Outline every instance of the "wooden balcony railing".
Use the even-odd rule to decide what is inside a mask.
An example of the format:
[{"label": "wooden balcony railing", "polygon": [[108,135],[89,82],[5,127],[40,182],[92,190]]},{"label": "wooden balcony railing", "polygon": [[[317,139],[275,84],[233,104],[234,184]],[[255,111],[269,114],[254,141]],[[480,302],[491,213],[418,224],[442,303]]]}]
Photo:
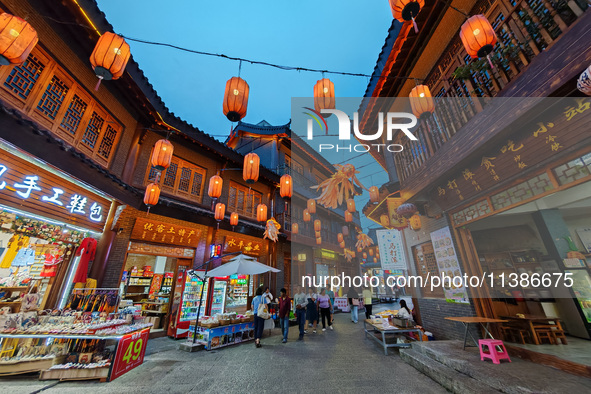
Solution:
[{"label": "wooden balcony railing", "polygon": [[461,42],[458,31],[424,82],[435,96],[436,109],[433,115],[421,118],[419,125],[414,131],[419,141],[410,141],[405,138],[398,141],[405,149],[395,155],[395,163],[399,177],[404,182],[462,128],[473,116],[482,111],[491,98],[502,94],[504,88],[512,81],[516,80],[538,54],[560,38],[564,31],[578,19],[589,6],[586,0],[482,0],[471,10],[471,15],[485,14],[495,29],[498,39],[495,49],[491,56],[494,68],[490,68],[487,59],[472,60],[466,53]]}]

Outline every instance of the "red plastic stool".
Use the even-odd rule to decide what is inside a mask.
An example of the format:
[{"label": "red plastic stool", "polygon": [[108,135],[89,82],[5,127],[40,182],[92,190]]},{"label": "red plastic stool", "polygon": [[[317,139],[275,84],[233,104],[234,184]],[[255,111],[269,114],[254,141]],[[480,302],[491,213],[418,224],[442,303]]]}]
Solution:
[{"label": "red plastic stool", "polygon": [[[503,341],[499,340],[491,339],[481,339],[478,341],[479,345],[481,361],[484,361],[485,358],[488,358],[492,360],[494,364],[500,364],[500,360],[505,359],[511,361],[509,356],[504,345]],[[488,353],[484,351],[484,345],[488,347]],[[497,346],[501,348],[502,351],[497,350]]]}]

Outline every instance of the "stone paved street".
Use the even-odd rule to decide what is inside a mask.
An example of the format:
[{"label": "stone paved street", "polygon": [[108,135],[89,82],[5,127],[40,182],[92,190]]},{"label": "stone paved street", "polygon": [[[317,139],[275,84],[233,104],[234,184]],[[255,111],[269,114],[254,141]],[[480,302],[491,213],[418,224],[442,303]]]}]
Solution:
[{"label": "stone paved street", "polygon": [[252,393],[273,392],[296,393],[304,392],[323,393],[395,392],[406,393],[442,393],[447,392],[433,381],[402,361],[394,349],[387,357],[375,342],[364,338],[362,324],[351,324],[348,314],[336,314],[335,330],[306,335],[304,342],[297,341],[297,327],[291,327],[288,344],[282,344],[278,328],[272,335],[263,337],[263,347],[258,349],[249,343],[210,352],[185,353],[177,350],[178,342],[164,337],[150,341],[144,364],[136,369],[110,383],[37,381],[36,376],[7,378],[0,380],[0,393],[18,394],[35,392],[46,388],[43,393],[161,393]]}]

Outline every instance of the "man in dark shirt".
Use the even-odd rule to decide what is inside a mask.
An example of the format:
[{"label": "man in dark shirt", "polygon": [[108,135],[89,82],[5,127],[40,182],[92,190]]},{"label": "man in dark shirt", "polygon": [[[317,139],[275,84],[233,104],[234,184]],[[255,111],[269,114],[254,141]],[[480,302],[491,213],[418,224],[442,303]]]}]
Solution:
[{"label": "man in dark shirt", "polygon": [[287,296],[287,292],[285,288],[281,288],[280,292],[279,305],[279,310],[280,326],[282,331],[283,337],[282,343],[286,343],[288,334],[289,324],[289,317],[291,309],[291,299]]}]

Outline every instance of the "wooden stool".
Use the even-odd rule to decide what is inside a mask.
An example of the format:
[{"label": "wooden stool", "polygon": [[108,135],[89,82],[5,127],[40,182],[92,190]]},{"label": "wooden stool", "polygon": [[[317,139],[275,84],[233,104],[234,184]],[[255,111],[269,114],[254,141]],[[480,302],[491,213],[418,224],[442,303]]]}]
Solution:
[{"label": "wooden stool", "polygon": [[551,330],[549,329],[536,329],[535,332],[539,339],[541,343],[543,339],[547,339],[548,340],[550,344],[556,344],[555,337]]},{"label": "wooden stool", "polygon": [[558,339],[562,342],[560,343],[565,345],[568,344],[565,334],[563,330],[552,330],[549,332],[551,332],[554,338],[555,344],[558,344]]}]

